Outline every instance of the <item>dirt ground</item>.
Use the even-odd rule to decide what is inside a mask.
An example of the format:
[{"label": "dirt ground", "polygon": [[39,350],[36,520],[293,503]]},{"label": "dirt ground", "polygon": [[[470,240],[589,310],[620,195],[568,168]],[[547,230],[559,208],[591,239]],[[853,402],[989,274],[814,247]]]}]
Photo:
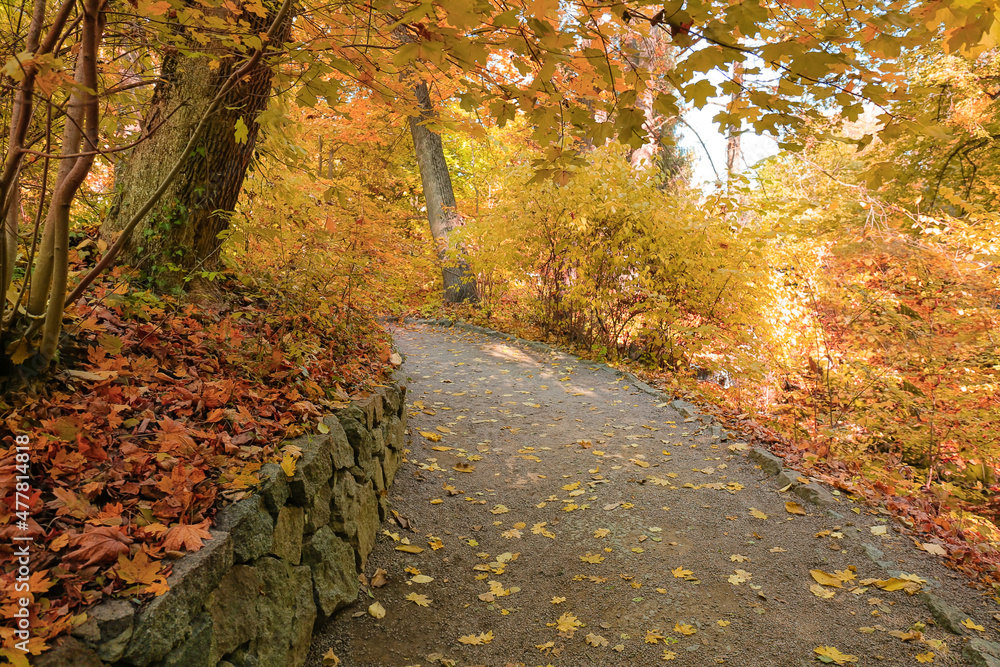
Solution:
[{"label": "dirt ground", "polygon": [[[382,568],[388,583],[363,587],[359,600],[318,629],[307,665],[318,667],[331,649],[345,667],[509,666],[724,665],[743,667],[816,665],[818,647],[830,647],[864,665],[961,665],[964,639],[936,626],[919,595],[879,588],[891,575],[874,561],[894,563],[893,576],[917,575],[896,584],[933,592],[963,609],[984,630],[970,633],[988,641],[998,640],[997,606],[898,532],[886,513],[837,495],[833,506],[813,506],[779,489],[734,439],[713,436],[709,417],[684,417],[662,399],[637,390],[613,371],[559,352],[540,352],[500,339],[454,329],[410,326],[396,330],[396,341],[407,361],[410,451],[389,495],[403,525],[388,520],[365,570],[369,580]],[[835,577],[824,586],[809,573],[818,569]],[[806,514],[790,513],[785,503],[798,501]],[[386,612],[376,619],[368,607],[377,602]]]}]

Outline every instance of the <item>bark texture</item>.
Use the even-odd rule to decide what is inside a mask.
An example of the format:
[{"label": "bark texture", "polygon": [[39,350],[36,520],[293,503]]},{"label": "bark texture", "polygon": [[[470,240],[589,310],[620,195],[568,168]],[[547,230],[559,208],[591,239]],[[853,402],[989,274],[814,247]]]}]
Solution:
[{"label": "bark texture", "polygon": [[[165,284],[177,283],[192,271],[215,269],[219,264],[220,235],[227,229],[248,168],[252,160],[259,128],[255,118],[266,107],[271,91],[272,69],[261,59],[224,98],[210,118],[195,149],[156,206],[134,230],[122,251],[122,261],[138,266]],[[142,129],[148,135],[117,168],[116,200],[100,232],[111,243],[161,184],[167,169],[177,158],[208,107],[230,75],[242,64],[241,59],[226,53],[219,45],[210,45],[204,50],[221,58],[181,56],[175,52],[164,56],[160,82],[156,87]],[[276,16],[271,12],[266,18],[245,14],[239,18],[251,20],[251,34],[266,30]],[[278,41],[286,40],[291,18],[285,18],[276,35]],[[236,130],[239,119],[247,128],[246,140],[237,141]]]},{"label": "bark texture", "polygon": [[416,98],[420,106],[421,116],[410,116],[409,123],[422,184],[430,229],[438,250],[438,255],[442,268],[445,301],[452,303],[476,300],[477,296],[475,280],[464,260],[452,261],[446,256],[448,235],[458,222],[457,205],[440,135],[430,129],[426,124],[434,119],[434,111],[426,84],[422,82],[415,87]]}]

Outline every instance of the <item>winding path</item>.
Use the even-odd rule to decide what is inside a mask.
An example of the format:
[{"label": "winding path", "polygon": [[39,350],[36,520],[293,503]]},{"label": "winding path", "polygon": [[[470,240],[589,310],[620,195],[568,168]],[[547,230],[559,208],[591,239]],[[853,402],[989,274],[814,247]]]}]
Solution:
[{"label": "winding path", "polygon": [[[780,666],[817,665],[815,649],[824,645],[858,657],[860,665],[916,665],[918,656],[933,652],[935,665],[963,665],[962,646],[968,641],[930,623],[931,614],[919,595],[881,590],[867,579],[888,580],[886,565],[926,580],[921,586],[961,605],[979,622],[992,626],[978,636],[997,641],[995,613],[954,575],[896,531],[886,515],[839,496],[832,505],[814,507],[785,492],[707,417],[687,416],[611,371],[562,353],[540,352],[494,337],[452,329],[412,326],[396,330],[396,341],[405,358],[411,449],[390,493],[401,524],[388,521],[368,564],[367,578],[384,568],[388,584],[364,587],[357,603],[340,612],[316,634],[308,665],[323,665],[322,655],[332,649],[344,667],[523,666],[687,665]],[[809,570],[844,574],[841,587],[819,585]],[[904,641],[888,631],[909,632],[922,622],[924,641]],[[367,609],[375,601],[386,610],[378,620]],[[804,514],[789,513],[786,502],[801,502]]]}]

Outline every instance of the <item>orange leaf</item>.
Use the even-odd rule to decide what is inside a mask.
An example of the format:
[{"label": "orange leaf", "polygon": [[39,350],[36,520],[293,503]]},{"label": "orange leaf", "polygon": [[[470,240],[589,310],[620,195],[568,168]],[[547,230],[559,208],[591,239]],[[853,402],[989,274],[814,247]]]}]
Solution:
[{"label": "orange leaf", "polygon": [[70,547],[74,550],[65,555],[65,560],[75,564],[80,568],[113,562],[119,555],[128,553],[132,539],[113,526],[92,527],[88,526],[83,533],[70,537]]},{"label": "orange leaf", "polygon": [[210,520],[206,520],[198,524],[176,524],[169,529],[164,538],[163,547],[170,551],[179,551],[184,550],[192,552],[197,551],[203,546],[202,539],[213,539],[207,528]]}]

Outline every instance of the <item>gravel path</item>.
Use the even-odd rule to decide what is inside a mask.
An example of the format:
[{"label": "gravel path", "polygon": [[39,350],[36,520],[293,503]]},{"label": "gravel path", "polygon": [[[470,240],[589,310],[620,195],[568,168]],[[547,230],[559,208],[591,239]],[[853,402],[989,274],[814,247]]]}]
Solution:
[{"label": "gravel path", "polygon": [[[940,595],[966,610],[986,630],[969,632],[983,639],[997,641],[996,606],[897,532],[886,514],[835,495],[833,505],[815,506],[785,492],[746,455],[745,446],[720,434],[708,417],[686,416],[609,370],[561,353],[536,351],[501,339],[455,329],[409,326],[396,331],[397,344],[407,360],[410,451],[390,494],[401,523],[388,522],[369,561],[367,578],[384,568],[388,584],[364,587],[357,601],[318,630],[308,665],[323,665],[322,655],[332,649],[344,667],[487,666],[723,665],[752,667],[820,664],[814,649],[826,646],[857,657],[859,665],[916,665],[933,653],[933,665],[960,665],[967,640],[936,626],[921,595],[880,589],[875,581],[911,573],[924,582],[896,582]],[[839,587],[819,585],[810,570],[842,575]],[[367,609],[375,601],[386,610],[378,620]]]}]

